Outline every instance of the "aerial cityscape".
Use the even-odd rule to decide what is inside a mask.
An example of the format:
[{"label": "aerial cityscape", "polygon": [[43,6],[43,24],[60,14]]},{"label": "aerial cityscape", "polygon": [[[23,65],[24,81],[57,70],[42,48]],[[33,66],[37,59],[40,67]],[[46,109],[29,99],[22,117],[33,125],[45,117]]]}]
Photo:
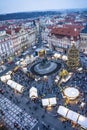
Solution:
[{"label": "aerial cityscape", "polygon": [[0,130],[87,130],[87,7],[87,1],[77,0],[42,0],[33,1],[25,0],[14,0],[16,1],[8,0],[1,0],[0,5]]}]

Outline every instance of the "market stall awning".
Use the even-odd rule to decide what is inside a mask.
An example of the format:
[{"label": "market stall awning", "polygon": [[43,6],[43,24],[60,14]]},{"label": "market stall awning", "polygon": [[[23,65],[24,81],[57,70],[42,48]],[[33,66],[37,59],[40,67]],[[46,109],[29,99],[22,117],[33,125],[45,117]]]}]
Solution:
[{"label": "market stall awning", "polygon": [[54,56],[56,58],[61,58],[61,54],[55,53]]},{"label": "market stall awning", "polygon": [[73,111],[68,109],[69,108],[67,108],[63,106],[59,106],[58,111],[57,109],[57,113],[64,117],[65,118],[66,118],[74,122],[75,123],[79,124],[82,128],[87,129],[87,117],[84,116],[79,114],[79,113]]},{"label": "market stall awning", "polygon": [[8,80],[7,83],[10,87],[21,93],[23,92],[24,88],[25,87],[21,85],[12,80]]},{"label": "market stall awning", "polygon": [[69,87],[65,88],[63,92],[64,92],[64,94],[66,97],[67,98],[71,100],[72,100],[76,99],[79,95],[80,94],[78,89],[73,87]]},{"label": "market stall awning", "polygon": [[1,76],[1,78],[0,78],[2,82],[6,82],[11,79],[11,77],[8,73],[7,75]]},{"label": "market stall awning", "polygon": [[57,109],[57,113],[64,117],[66,117],[69,110],[68,108],[67,110],[67,108],[63,106],[59,106],[58,111]]},{"label": "market stall awning", "polygon": [[63,55],[62,58],[62,60],[67,61],[68,59],[69,58],[65,55]]},{"label": "market stall awning", "polygon": [[79,114],[71,110],[69,110],[67,114],[67,118],[75,122],[77,122],[79,115]]},{"label": "market stall awning", "polygon": [[50,97],[52,98],[48,98],[42,99],[42,105],[45,106],[55,106],[57,104],[56,97]]},{"label": "market stall awning", "polygon": [[29,96],[32,100],[33,99],[38,97],[37,88],[33,87],[31,87],[29,91]]},{"label": "market stall awning", "polygon": [[47,99],[42,99],[42,105],[44,106],[48,106],[49,104],[49,100]]},{"label": "market stall awning", "polygon": [[87,129],[87,117],[85,117],[81,115],[80,115],[78,120],[78,124],[82,126],[80,127],[84,127],[82,128]]}]

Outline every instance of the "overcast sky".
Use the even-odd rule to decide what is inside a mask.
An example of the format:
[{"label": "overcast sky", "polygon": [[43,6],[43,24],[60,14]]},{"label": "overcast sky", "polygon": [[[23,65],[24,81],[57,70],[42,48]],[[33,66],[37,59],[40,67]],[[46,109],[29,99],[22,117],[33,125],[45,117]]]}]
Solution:
[{"label": "overcast sky", "polygon": [[59,9],[63,9],[78,8],[87,8],[87,0],[0,0],[0,14],[7,13],[19,12],[32,11],[48,10]]}]

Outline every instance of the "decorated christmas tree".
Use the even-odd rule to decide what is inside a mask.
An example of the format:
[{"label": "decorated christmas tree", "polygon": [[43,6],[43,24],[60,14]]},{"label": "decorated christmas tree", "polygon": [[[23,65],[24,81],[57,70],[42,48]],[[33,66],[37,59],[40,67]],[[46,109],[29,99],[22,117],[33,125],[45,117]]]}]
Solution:
[{"label": "decorated christmas tree", "polygon": [[68,58],[67,65],[70,71],[71,70],[75,70],[78,66],[79,68],[80,63],[79,56],[79,52],[74,43],[73,43],[72,47],[69,49],[68,54]]}]

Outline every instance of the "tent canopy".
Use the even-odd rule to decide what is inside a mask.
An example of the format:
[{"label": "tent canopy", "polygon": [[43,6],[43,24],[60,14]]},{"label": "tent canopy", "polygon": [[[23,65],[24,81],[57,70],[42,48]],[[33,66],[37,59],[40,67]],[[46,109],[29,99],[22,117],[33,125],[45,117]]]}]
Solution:
[{"label": "tent canopy", "polygon": [[48,98],[42,99],[42,105],[45,106],[53,106],[57,104],[56,97],[50,97],[52,98]]},{"label": "tent canopy", "polygon": [[23,67],[22,69],[24,73],[27,73],[28,69],[27,71],[27,67]]},{"label": "tent canopy", "polygon": [[62,60],[67,61],[68,59],[69,58],[65,55],[63,55],[62,58]]},{"label": "tent canopy", "polygon": [[82,128],[87,129],[87,117],[85,117],[82,115],[80,115],[80,114],[68,109],[67,108],[63,106],[59,106],[58,111],[57,109],[57,113],[66,118],[69,119],[74,122],[79,124],[79,126],[80,124]]},{"label": "tent canopy", "polygon": [[42,99],[42,105],[44,106],[48,106],[49,104],[49,103],[48,99]]},{"label": "tent canopy", "polygon": [[12,88],[16,90],[21,93],[23,92],[24,88],[23,86],[19,84],[12,80],[8,80],[7,84]]},{"label": "tent canopy", "polygon": [[37,98],[38,97],[37,88],[33,87],[31,87],[29,91],[29,97],[33,99],[33,98]]},{"label": "tent canopy", "polygon": [[57,109],[57,113],[64,117],[66,117],[67,113],[68,113],[69,109],[68,109],[63,106],[59,106],[58,111]]},{"label": "tent canopy", "polygon": [[37,92],[37,88],[33,87],[31,87],[30,90],[31,93],[32,91]]},{"label": "tent canopy", "polygon": [[82,126],[83,128],[87,129],[87,117],[85,117],[81,115],[80,115],[78,120],[78,124]]},{"label": "tent canopy", "polygon": [[79,90],[73,87],[68,87],[64,89],[64,95],[71,100],[72,100],[76,99],[79,95]]},{"label": "tent canopy", "polygon": [[67,116],[67,118],[75,122],[77,122],[77,121],[79,114],[71,110],[69,110]]},{"label": "tent canopy", "polygon": [[7,75],[1,76],[1,81],[5,82],[11,79],[11,77],[8,73]]},{"label": "tent canopy", "polygon": [[61,54],[56,53],[55,52],[54,57],[59,58],[61,57]]}]

